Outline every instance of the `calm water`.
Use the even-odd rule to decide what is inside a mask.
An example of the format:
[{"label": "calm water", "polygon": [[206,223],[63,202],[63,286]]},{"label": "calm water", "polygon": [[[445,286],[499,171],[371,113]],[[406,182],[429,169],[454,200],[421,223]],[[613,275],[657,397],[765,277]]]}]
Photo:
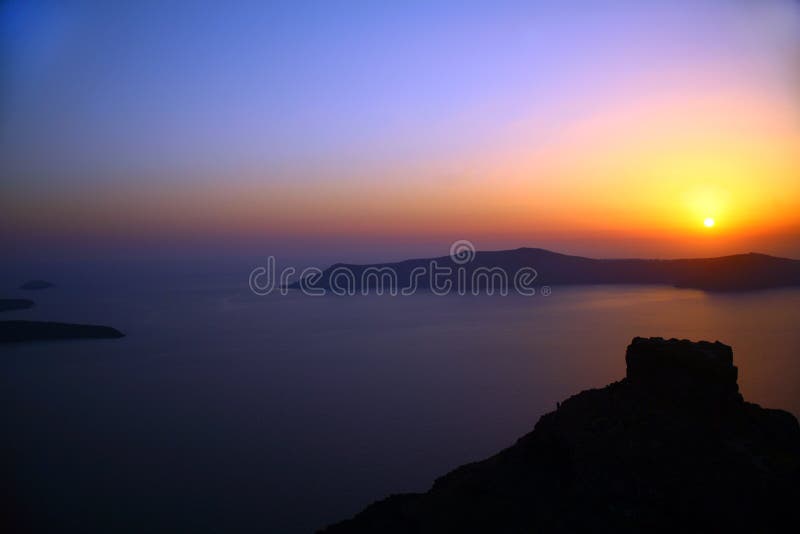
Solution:
[{"label": "calm water", "polygon": [[800,289],[736,295],[708,295],[698,291],[653,287],[609,287],[555,288],[550,297],[397,297],[311,298],[300,295],[257,297],[246,291],[246,275],[239,277],[104,287],[58,288],[33,294],[36,309],[1,314],[4,319],[24,318],[112,324],[128,334],[125,339],[31,344],[0,348],[4,475],[15,490],[16,506],[28,509],[41,525],[101,532],[161,530],[232,531],[307,531],[352,514],[371,501],[393,492],[426,490],[434,478],[463,463],[491,455],[531,429],[540,415],[555,408],[556,402],[583,389],[602,386],[624,376],[624,350],[635,335],[720,340],[732,345],[744,395],[751,401],[800,413]]}]

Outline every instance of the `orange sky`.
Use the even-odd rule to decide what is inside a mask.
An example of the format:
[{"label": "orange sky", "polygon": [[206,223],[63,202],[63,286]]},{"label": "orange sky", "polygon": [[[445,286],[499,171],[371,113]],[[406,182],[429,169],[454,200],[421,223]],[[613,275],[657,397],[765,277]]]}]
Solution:
[{"label": "orange sky", "polygon": [[[8,135],[3,148],[8,158],[0,219],[4,235],[37,239],[157,240],[161,238],[233,242],[296,237],[311,242],[360,242],[471,239],[481,247],[539,246],[592,255],[700,256],[753,250],[800,257],[800,107],[797,70],[791,61],[800,56],[800,14],[790,3],[772,1],[768,10],[749,12],[709,0],[705,20],[684,18],[664,3],[658,17],[646,11],[603,17],[590,13],[581,19],[554,12],[553,20],[567,31],[590,28],[586,43],[562,42],[546,36],[509,56],[505,33],[489,34],[486,69],[499,69],[496,80],[479,78],[468,61],[462,73],[439,61],[462,57],[462,46],[433,61],[448,82],[472,82],[431,102],[420,77],[400,80],[419,95],[407,101],[385,88],[364,90],[344,117],[313,117],[300,142],[290,142],[291,157],[278,157],[273,139],[225,127],[213,149],[191,144],[184,155],[147,145],[149,136],[125,138],[125,153],[85,141],[76,129],[71,153],[59,156],[42,134],[16,149]],[[152,132],[165,145],[182,139],[161,132],[173,117],[166,111],[153,117]],[[628,31],[628,17],[653,25],[654,38],[643,32],[613,38]],[[397,109],[390,103],[369,109],[369,98],[395,98]],[[449,100],[480,90],[476,95],[447,108]],[[516,69],[537,63],[542,65],[522,76]],[[197,110],[190,121],[212,120]],[[702,225],[707,216],[716,220],[713,229]],[[669,41],[680,36],[682,49]],[[208,125],[228,124],[215,117]]]}]

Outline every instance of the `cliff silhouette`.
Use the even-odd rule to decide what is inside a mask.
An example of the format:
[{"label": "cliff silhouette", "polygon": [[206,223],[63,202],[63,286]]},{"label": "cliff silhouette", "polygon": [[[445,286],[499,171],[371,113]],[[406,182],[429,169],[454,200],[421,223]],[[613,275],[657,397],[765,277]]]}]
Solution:
[{"label": "cliff silhouette", "polygon": [[743,401],[739,391],[731,347],[718,342],[634,338],[626,351],[627,377],[600,389],[587,390],[560,403],[558,409],[541,417],[534,429],[509,448],[485,460],[463,466],[440,478],[427,493],[394,495],[371,505],[353,518],[323,529],[325,533],[502,532],[778,532],[797,522],[796,504],[800,495],[800,427],[794,415]]}]

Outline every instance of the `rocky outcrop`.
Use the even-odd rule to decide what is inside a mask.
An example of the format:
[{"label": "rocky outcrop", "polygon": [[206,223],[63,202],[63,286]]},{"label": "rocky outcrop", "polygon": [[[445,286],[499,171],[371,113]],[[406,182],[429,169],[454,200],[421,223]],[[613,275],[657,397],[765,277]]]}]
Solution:
[{"label": "rocky outcrop", "polygon": [[796,504],[800,495],[800,427],[795,417],[785,411],[766,409],[744,401],[739,391],[731,347],[721,343],[635,338],[627,349],[627,377],[602,389],[585,391],[561,403],[556,411],[543,416],[532,431],[511,447],[486,460],[463,466],[437,480],[427,493],[395,495],[373,504],[353,518],[324,529],[330,533],[369,532],[665,532],[779,532],[797,524]]}]

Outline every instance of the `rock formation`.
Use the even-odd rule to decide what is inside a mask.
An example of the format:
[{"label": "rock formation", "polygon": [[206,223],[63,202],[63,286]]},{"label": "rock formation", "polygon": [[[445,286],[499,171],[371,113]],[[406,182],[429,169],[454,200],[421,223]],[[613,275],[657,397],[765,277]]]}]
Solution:
[{"label": "rock formation", "polygon": [[534,430],[507,449],[485,460],[463,466],[438,479],[427,493],[394,495],[374,504],[352,518],[324,529],[330,533],[371,532],[624,532],[778,532],[797,524],[796,505],[800,496],[800,426],[793,415],[745,402],[739,392],[731,347],[721,343],[635,338],[627,349],[627,377],[602,389],[587,390],[561,403],[557,410],[541,417]]}]

